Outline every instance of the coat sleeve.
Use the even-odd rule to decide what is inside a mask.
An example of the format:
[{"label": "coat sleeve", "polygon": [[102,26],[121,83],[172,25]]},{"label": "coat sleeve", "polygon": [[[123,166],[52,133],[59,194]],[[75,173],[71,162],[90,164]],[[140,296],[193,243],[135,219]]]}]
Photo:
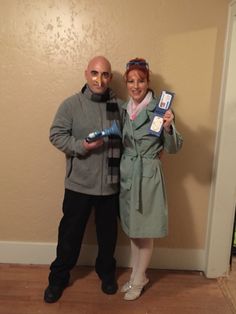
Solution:
[{"label": "coat sleeve", "polygon": [[84,156],[89,152],[84,148],[83,144],[83,139],[76,139],[72,134],[73,117],[70,102],[66,101],[60,105],[52,123],[50,130],[49,139],[52,144],[58,149],[63,152],[68,156],[77,156],[79,155]]},{"label": "coat sleeve", "polygon": [[177,153],[181,148],[183,144],[183,139],[181,134],[177,131],[174,123],[172,121],[171,127],[172,125],[172,131],[173,132],[169,133],[164,130],[163,131],[163,140],[164,144],[163,144],[165,152],[172,154]]}]

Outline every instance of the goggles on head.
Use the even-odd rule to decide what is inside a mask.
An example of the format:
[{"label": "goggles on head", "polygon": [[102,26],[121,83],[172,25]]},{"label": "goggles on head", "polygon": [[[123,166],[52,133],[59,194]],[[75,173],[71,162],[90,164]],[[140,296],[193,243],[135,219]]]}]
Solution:
[{"label": "goggles on head", "polygon": [[130,67],[135,66],[137,66],[145,68],[148,70],[149,70],[149,64],[145,61],[140,61],[136,60],[138,61],[132,60],[134,61],[129,61],[126,65],[126,69],[127,71]]}]

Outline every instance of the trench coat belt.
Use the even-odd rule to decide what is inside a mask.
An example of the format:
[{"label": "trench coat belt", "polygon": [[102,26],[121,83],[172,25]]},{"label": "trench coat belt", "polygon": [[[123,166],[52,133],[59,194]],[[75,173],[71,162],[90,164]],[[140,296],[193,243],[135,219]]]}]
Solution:
[{"label": "trench coat belt", "polygon": [[143,170],[143,158],[151,159],[155,159],[151,156],[150,157],[146,156],[142,156],[139,154],[136,155],[126,154],[127,155],[130,157],[134,157],[135,161],[134,160],[133,171],[132,181],[131,198],[131,202],[136,210],[140,213],[143,214],[143,209],[141,206],[140,198],[141,196],[141,185]]},{"label": "trench coat belt", "polygon": [[136,210],[142,214],[143,214],[143,209],[142,209],[140,200],[141,194],[141,184],[142,172],[143,164],[142,159],[140,155],[137,155],[134,164],[133,174],[134,173],[132,180],[132,199],[135,209]]}]

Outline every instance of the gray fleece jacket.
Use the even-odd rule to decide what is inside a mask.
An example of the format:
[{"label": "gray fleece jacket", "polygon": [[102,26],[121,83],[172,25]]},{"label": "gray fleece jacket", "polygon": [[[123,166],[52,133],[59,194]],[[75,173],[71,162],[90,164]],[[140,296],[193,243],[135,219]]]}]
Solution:
[{"label": "gray fleece jacket", "polygon": [[[82,144],[83,140],[93,131],[99,131],[110,126],[110,122],[107,118],[106,101],[94,99],[93,94],[87,86],[78,93],[66,99],[59,107],[50,129],[50,140],[53,145],[65,154],[66,160],[66,165],[65,188],[78,192],[93,195],[109,195],[117,193],[119,189],[119,184],[107,184],[108,168],[108,139],[104,138],[105,144],[101,147],[95,150],[88,152]],[[117,103],[120,111],[122,101],[116,98],[113,92],[109,88],[109,99]]]}]

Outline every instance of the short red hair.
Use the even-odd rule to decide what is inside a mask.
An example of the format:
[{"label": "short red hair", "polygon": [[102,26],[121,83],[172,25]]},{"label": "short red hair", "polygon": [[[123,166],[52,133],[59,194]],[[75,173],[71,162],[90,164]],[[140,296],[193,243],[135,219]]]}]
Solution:
[{"label": "short red hair", "polygon": [[127,78],[130,71],[135,70],[139,72],[140,72],[140,75],[142,78],[146,78],[149,83],[149,66],[146,60],[142,58],[133,58],[135,59],[131,59],[126,65],[126,71],[124,75],[126,82],[127,80]]}]

